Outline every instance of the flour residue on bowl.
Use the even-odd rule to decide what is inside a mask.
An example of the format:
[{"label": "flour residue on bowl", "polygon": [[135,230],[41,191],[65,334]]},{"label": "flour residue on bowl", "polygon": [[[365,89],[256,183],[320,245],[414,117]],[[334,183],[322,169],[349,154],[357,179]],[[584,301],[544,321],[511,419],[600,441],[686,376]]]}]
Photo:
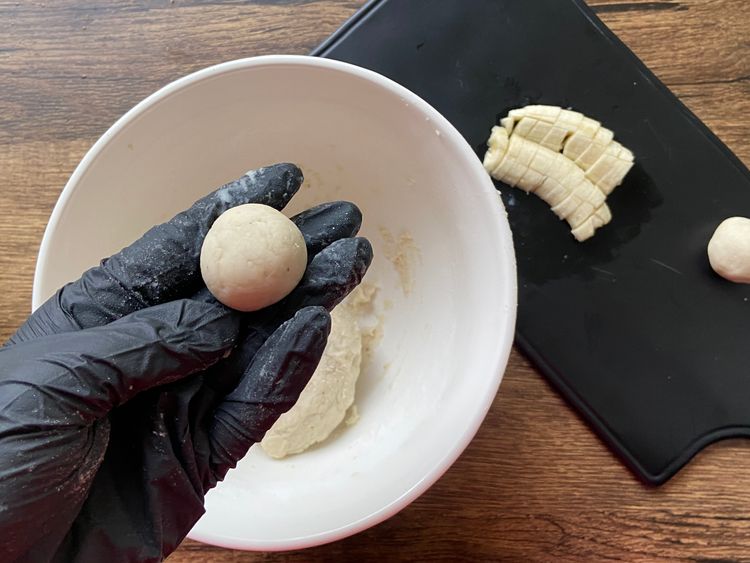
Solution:
[{"label": "flour residue on bowl", "polygon": [[336,164],[326,172],[322,172],[304,162],[298,161],[296,163],[304,173],[304,178],[300,190],[302,192],[308,191],[316,194],[316,197],[320,202],[335,199],[340,199],[340,195],[343,190],[343,186],[340,180],[339,180],[344,171],[344,167],[340,164]]},{"label": "flour residue on bowl", "polygon": [[325,184],[320,173],[313,168],[302,163],[298,163],[299,168],[304,171],[304,177],[301,189],[304,190],[309,190],[320,191],[321,187],[325,185]]},{"label": "flour residue on bowl", "polygon": [[329,438],[337,428],[354,425],[360,417],[354,401],[356,383],[364,366],[368,364],[374,349],[382,336],[382,318],[373,315],[373,302],[377,289],[374,285],[364,284],[357,288],[332,311],[332,328],[324,354],[318,367],[293,408],[281,416],[261,441],[261,447],[269,456],[279,459],[301,452]]},{"label": "flour residue on bowl", "polygon": [[396,236],[386,228],[381,226],[379,230],[382,239],[384,243],[384,255],[388,261],[392,264],[398,276],[401,289],[406,296],[410,295],[413,289],[414,279],[413,274],[414,264],[422,258],[419,249],[416,245],[412,236],[408,231],[402,231]]}]

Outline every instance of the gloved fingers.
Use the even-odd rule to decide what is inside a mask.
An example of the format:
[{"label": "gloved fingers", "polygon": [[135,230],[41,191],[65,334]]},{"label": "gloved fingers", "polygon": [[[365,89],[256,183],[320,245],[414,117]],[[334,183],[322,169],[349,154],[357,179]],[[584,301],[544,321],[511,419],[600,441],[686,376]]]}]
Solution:
[{"label": "gloved fingers", "polygon": [[103,327],[42,337],[0,350],[0,419],[14,416],[20,425],[26,417],[31,425],[48,424],[52,426],[85,426],[105,416],[109,411],[149,388],[168,383],[205,369],[226,355],[235,342],[239,329],[239,315],[225,307],[188,300],[179,300],[138,311]]},{"label": "gloved fingers", "polygon": [[334,201],[336,202],[325,203],[306,210],[294,216],[292,220],[302,232],[307,247],[308,263],[322,250],[337,240],[356,236],[362,223],[362,213],[355,204],[345,201]]},{"label": "gloved fingers", "polygon": [[265,342],[246,369],[237,387],[219,403],[209,423],[210,460],[211,478],[205,485],[206,490],[224,477],[247,452],[251,445],[261,440],[267,431],[281,415],[292,407],[317,367],[324,350],[330,330],[331,322],[328,312],[323,307],[308,307],[299,311],[289,320],[280,326]]},{"label": "gloved fingers", "polygon": [[38,432],[39,426],[33,424],[20,427],[16,424],[10,432],[0,431],[0,450],[0,498],[2,502],[0,513],[0,562],[49,561],[75,520],[90,489],[92,480],[99,469],[109,442],[110,430],[109,422],[105,419],[87,428],[67,432],[60,428]]},{"label": "gloved fingers", "polygon": [[301,170],[293,164],[277,164],[250,172],[199,200],[188,209],[164,223],[154,227],[132,244],[88,271],[77,281],[64,287],[38,310],[9,341],[15,343],[47,334],[58,333],[104,325],[139,309],[191,295],[200,287],[199,256],[204,237],[217,217],[228,209],[244,203],[260,203],[282,209],[299,189],[303,179]]},{"label": "gloved fingers", "polygon": [[363,238],[349,238],[335,241],[316,255],[308,267],[300,283],[287,297],[277,304],[255,313],[243,315],[240,341],[229,357],[218,363],[211,371],[211,376],[206,378],[205,385],[219,394],[225,394],[235,386],[238,379],[253,357],[266,340],[283,322],[292,317],[298,310],[311,306],[322,307],[330,311],[348,295],[361,281],[373,259],[372,248],[368,240]]},{"label": "gloved fingers", "polygon": [[263,314],[270,317],[279,316],[289,318],[294,311],[309,306],[322,306],[330,311],[352,291],[362,280],[373,259],[373,250],[369,241],[361,236],[337,240],[329,245],[316,255],[308,266],[302,279],[296,288],[286,297],[277,304],[264,310]]},{"label": "gloved fingers", "polygon": [[[222,187],[198,201],[186,211],[179,214],[169,221],[150,230],[138,241],[103,262],[101,267],[116,283],[110,287],[121,298],[123,289],[143,306],[149,306],[189,295],[201,282],[199,263],[200,252],[205,236],[215,220],[226,210],[247,203],[261,203],[280,209],[284,207],[299,188],[303,179],[301,170],[292,164],[279,164],[249,172],[240,178]],[[100,289],[94,297],[99,298]]]}]

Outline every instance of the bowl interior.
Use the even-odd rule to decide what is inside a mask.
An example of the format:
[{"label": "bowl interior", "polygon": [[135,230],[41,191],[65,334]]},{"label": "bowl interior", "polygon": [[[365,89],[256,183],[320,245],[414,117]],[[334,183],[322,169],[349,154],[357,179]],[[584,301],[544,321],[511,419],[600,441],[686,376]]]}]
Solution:
[{"label": "bowl interior", "polygon": [[130,112],[96,145],[73,176],[46,234],[35,283],[35,305],[61,285],[206,193],[251,168],[284,160],[300,164],[307,179],[289,209],[290,213],[330,199],[348,199],[360,206],[366,216],[362,233],[371,239],[377,256],[365,281],[377,286],[376,308],[384,334],[358,385],[356,402],[361,420],[318,448],[282,461],[270,460],[257,445],[207,498],[207,512],[190,535],[196,539],[237,548],[276,549],[308,546],[353,533],[392,514],[437,479],[471,439],[499,385],[511,342],[515,310],[515,269],[507,222],[501,204],[479,162],[455,130],[423,101],[376,75],[337,63],[294,57],[271,57],[225,64],[174,83]]}]

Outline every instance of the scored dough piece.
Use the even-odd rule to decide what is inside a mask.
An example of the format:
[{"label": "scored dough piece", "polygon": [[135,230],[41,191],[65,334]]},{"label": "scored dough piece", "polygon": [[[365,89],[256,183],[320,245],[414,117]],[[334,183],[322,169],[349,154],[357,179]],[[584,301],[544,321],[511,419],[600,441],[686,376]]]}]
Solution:
[{"label": "scored dough piece", "polygon": [[607,147],[613,141],[614,133],[609,129],[599,126],[593,134],[586,130],[578,130],[571,135],[566,141],[562,150],[563,154],[575,162],[585,170]]},{"label": "scored dough piece", "polygon": [[509,133],[513,132],[545,147],[557,152],[561,151],[565,142],[568,137],[578,131],[584,131],[593,137],[600,125],[597,121],[591,119],[578,112],[567,110],[554,106],[537,105],[511,110],[508,116],[501,121]]},{"label": "scored dough piece", "polygon": [[525,173],[528,167],[523,164],[523,160],[530,161],[530,157],[523,155],[535,145],[525,146],[522,138],[516,136],[512,136],[509,141],[508,149],[503,160],[498,167],[498,172],[504,177],[504,181],[510,186],[515,187],[520,179]]},{"label": "scored dough piece", "polygon": [[576,133],[589,138],[594,138],[597,134],[603,128],[600,122],[585,116],[575,132]]},{"label": "scored dough piece", "polygon": [[621,184],[626,175],[632,167],[634,163],[621,160],[618,159],[611,164],[608,172],[597,181],[596,185],[608,196],[615,188]]},{"label": "scored dough piece", "polygon": [[549,122],[555,122],[564,110],[558,106],[544,105],[527,105],[527,106],[511,110],[508,115],[516,121],[524,117],[531,117],[537,120],[541,120]]},{"label": "scored dough piece", "polygon": [[627,174],[634,164],[632,152],[627,149],[618,143],[613,141],[605,152],[586,172],[586,177],[596,185],[608,196],[615,188],[621,184]]},{"label": "scored dough piece", "polygon": [[[493,177],[500,180],[513,187],[518,186],[530,192],[526,185],[519,185],[520,180],[527,174],[530,165],[539,149],[539,145],[528,142],[522,137],[513,136],[508,140],[506,128],[497,127],[492,130],[490,141],[492,147],[485,156],[484,165]],[[529,182],[534,188],[538,182],[530,176]]]},{"label": "scored dough piece", "polygon": [[552,207],[552,211],[561,219],[566,219],[584,202],[577,194],[570,192],[567,198],[566,198],[556,206]]},{"label": "scored dough piece", "polygon": [[565,140],[569,134],[568,130],[564,128],[556,126],[552,126],[549,130],[547,134],[542,140],[540,144],[557,152],[559,152],[561,149]]},{"label": "scored dough piece", "polygon": [[619,160],[619,155],[622,148],[620,144],[616,142],[612,142],[602,153],[593,164],[590,165],[586,171],[586,177],[595,184],[598,184],[599,180],[608,172],[612,164]]},{"label": "scored dough piece", "polygon": [[554,207],[560,203],[569,195],[569,191],[554,177],[546,177],[544,181],[533,193],[546,202],[550,207]]},{"label": "scored dough piece", "polygon": [[582,242],[592,237],[597,229],[609,223],[611,219],[611,213],[608,206],[605,203],[601,208],[597,209],[592,215],[579,226],[571,230],[571,232],[578,242]]},{"label": "scored dough piece", "polygon": [[583,201],[575,211],[566,219],[573,230],[589,219],[593,215],[595,208],[589,201]]},{"label": "scored dough piece", "polygon": [[566,140],[563,149],[563,155],[574,161],[587,150],[591,143],[593,137],[581,132],[575,132]]},{"label": "scored dough piece", "polygon": [[563,177],[565,170],[558,174],[555,174],[556,166],[558,166],[561,162],[557,156],[560,154],[543,147],[539,147],[532,159],[528,167],[546,178],[554,174],[559,178]]},{"label": "scored dough piece", "polygon": [[511,119],[511,123],[514,123],[513,128],[513,133],[524,138],[529,138],[531,132],[538,122],[538,121],[532,118],[525,117],[516,122]]},{"label": "scored dough piece", "polygon": [[578,186],[579,195],[582,199],[592,204],[595,209],[599,208],[606,200],[605,194],[595,185],[586,179]]},{"label": "scored dough piece", "polygon": [[592,138],[589,145],[577,158],[573,158],[573,155],[567,156],[572,160],[581,168],[586,171],[598,160],[600,156],[606,152],[608,147],[613,140],[613,132],[604,128],[600,128],[594,138]]},{"label": "scored dough piece", "polygon": [[[562,151],[565,156],[576,162],[585,153],[581,164],[584,169],[602,152],[613,138],[613,132],[601,126],[601,123],[575,111],[548,106],[528,106],[510,112],[508,116],[500,121],[510,133],[513,132],[557,152]],[[596,146],[589,151],[592,145]]]},{"label": "scored dough piece", "polygon": [[582,113],[571,110],[562,109],[556,122],[557,125],[567,130],[571,133],[578,130],[584,122],[585,117]]},{"label": "scored dough piece", "polygon": [[510,117],[506,116],[506,117],[500,119],[500,126],[506,129],[506,130],[509,136],[513,132],[515,121]]},{"label": "scored dough piece", "polygon": [[[549,147],[544,144],[544,140],[554,127],[553,125],[542,121],[534,120],[530,132],[524,137],[528,140],[546,147],[555,150],[554,147]],[[516,134],[518,135],[522,135],[521,130],[520,123]],[[520,122],[522,123],[530,118],[523,118]]]},{"label": "scored dough piece", "polygon": [[492,128],[488,143],[488,149],[485,154],[483,162],[483,166],[491,175],[496,176],[497,174],[495,171],[501,162],[507,151],[509,142],[508,131],[502,127],[496,126]]},{"label": "scored dough piece", "polygon": [[534,143],[527,142],[521,137],[512,136],[510,141],[516,150],[509,150],[508,157],[514,159],[515,163],[513,171],[514,184],[527,191],[532,191],[531,181],[527,184],[521,186],[523,178],[525,177],[536,154],[541,147]]},{"label": "scored dough piece", "polygon": [[596,229],[593,223],[593,217],[590,217],[578,227],[570,231],[578,242],[582,242],[590,238],[594,235]]},{"label": "scored dough piece", "polygon": [[[507,149],[500,162],[493,168],[492,175],[506,183],[537,195],[547,202],[558,217],[569,221],[571,228],[576,228],[588,218],[590,214],[604,202],[604,194],[585,178],[583,171],[562,155],[517,135],[512,135],[508,140]],[[504,145],[508,130],[493,130],[493,134],[503,137],[492,145]],[[492,166],[497,162],[497,154],[485,160]]]},{"label": "scored dough piece", "polygon": [[605,204],[598,209],[596,211],[594,215],[602,223],[598,226],[602,226],[609,223],[611,221],[612,217],[611,211],[609,207]]},{"label": "scored dough piece", "polygon": [[513,156],[518,154],[519,150],[519,146],[518,142],[511,143],[507,138],[507,134],[504,129],[500,128],[492,134],[498,136],[498,139],[495,146],[504,147],[504,152],[499,160],[494,165],[490,175],[496,178],[501,178],[510,185],[514,185],[514,178],[521,175],[514,172],[516,165],[516,160]]},{"label": "scored dough piece", "polygon": [[633,153],[614,140],[614,133],[599,122],[575,111],[547,105],[532,105],[512,110],[500,121],[501,127],[494,127],[488,143],[489,148],[484,160],[485,166],[494,178],[530,193],[534,193],[548,203],[557,216],[567,220],[576,239],[585,240],[594,234],[595,230],[611,221],[611,212],[605,202],[608,194],[621,183],[633,165]]},{"label": "scored dough piece", "polygon": [[548,177],[545,175],[538,172],[530,165],[529,165],[524,175],[518,180],[518,187],[529,193],[535,193]]}]

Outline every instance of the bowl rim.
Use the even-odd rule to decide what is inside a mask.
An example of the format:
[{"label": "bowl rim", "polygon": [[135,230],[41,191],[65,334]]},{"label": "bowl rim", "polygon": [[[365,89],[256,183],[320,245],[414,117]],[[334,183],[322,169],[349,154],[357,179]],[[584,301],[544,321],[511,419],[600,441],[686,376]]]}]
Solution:
[{"label": "bowl rim", "polygon": [[477,403],[464,432],[422,478],[399,496],[367,516],[341,527],[304,536],[277,540],[255,540],[194,529],[186,536],[194,540],[227,548],[258,551],[281,551],[299,549],[321,545],[348,537],[380,523],[394,515],[418,498],[446,472],[470,443],[481,425],[496,395],[507,365],[514,336],[517,296],[516,263],[511,231],[503,205],[492,182],[471,147],[454,126],[441,114],[415,93],[379,73],[344,62],[305,55],[264,55],[229,61],[207,67],[172,81],[138,103],[118,119],[91,147],[77,166],[59,196],[45,230],[36,263],[32,293],[32,311],[40,306],[43,298],[41,280],[45,278],[50,245],[65,210],[77,185],[89,168],[113,139],[130,123],[165,99],[185,88],[225,73],[267,66],[303,66],[342,72],[370,82],[398,96],[430,119],[434,127],[454,145],[469,167],[474,169],[472,181],[467,183],[488,198],[495,198],[499,203],[494,237],[498,258],[505,261],[505,278],[501,288],[492,288],[493,292],[503,294],[500,302],[507,303],[507,309],[502,311],[503,319],[496,325],[499,330],[497,347],[487,355],[493,356],[489,362],[493,367],[494,380],[489,382],[489,392]]}]

